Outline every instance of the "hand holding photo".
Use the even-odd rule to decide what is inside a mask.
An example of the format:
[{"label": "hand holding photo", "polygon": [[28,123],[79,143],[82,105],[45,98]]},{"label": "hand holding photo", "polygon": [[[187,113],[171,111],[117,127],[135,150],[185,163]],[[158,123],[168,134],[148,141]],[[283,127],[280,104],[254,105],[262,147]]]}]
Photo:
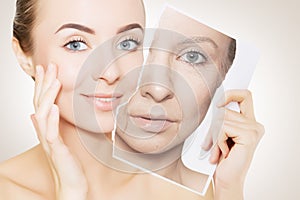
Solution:
[{"label": "hand holding photo", "polygon": [[[153,38],[147,47],[144,43],[144,48],[149,50],[146,61],[143,67],[139,84],[135,93],[116,110],[116,127],[114,135],[114,157],[137,168],[172,182],[199,194],[204,195],[209,186],[217,165],[209,163],[209,156],[211,149],[217,145],[216,141],[222,128],[224,117],[224,112],[217,112],[217,101],[224,98],[224,90],[236,88],[246,89],[251,79],[257,57],[256,51],[249,56],[255,61],[249,62],[244,69],[243,58],[236,58],[236,40],[214,29],[209,27],[171,7],[166,6],[159,20],[157,29],[146,29],[146,33]],[[206,137],[206,154],[201,149],[201,145]],[[242,45],[238,52],[247,50]],[[239,109],[237,104],[230,106]],[[124,82],[119,85],[125,85],[128,83]]]}]

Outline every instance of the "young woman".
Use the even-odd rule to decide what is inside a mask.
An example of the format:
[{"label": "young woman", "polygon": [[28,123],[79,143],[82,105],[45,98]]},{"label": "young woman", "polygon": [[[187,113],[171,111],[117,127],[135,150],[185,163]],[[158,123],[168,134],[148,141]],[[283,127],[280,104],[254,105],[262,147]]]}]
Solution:
[{"label": "young woman", "polygon": [[[41,144],[20,155],[5,162],[0,165],[0,199],[114,199],[203,199],[201,197],[168,183],[146,174],[140,175],[123,173],[115,170],[98,161],[88,153],[81,143],[77,132],[78,128],[87,134],[103,132],[109,140],[109,135],[113,128],[112,105],[122,99],[122,94],[114,95],[114,88],[126,73],[142,63],[142,54],[136,50],[142,40],[145,17],[142,1],[136,0],[126,0],[121,2],[114,0],[109,2],[100,0],[79,1],[37,0],[18,0],[14,26],[13,47],[18,60],[24,71],[35,80],[35,93],[34,98],[35,114],[31,117]],[[261,135],[261,131],[254,130],[255,134],[248,134],[244,137],[229,135],[238,139],[236,149],[232,148],[227,159],[221,161],[216,174],[216,199],[241,199],[244,177],[239,174],[247,171],[255,146]],[[93,90],[83,90],[81,94],[74,92],[81,66],[91,51],[110,38],[115,48],[126,53],[123,59],[97,74],[93,74],[92,80],[96,82],[97,88]],[[76,110],[72,105],[74,98],[84,103],[82,108],[95,111],[95,115],[101,126],[97,127],[90,126],[88,120],[74,118]],[[232,100],[241,101],[241,110],[252,119],[251,124],[257,126],[253,115],[252,102],[248,92],[230,94],[225,104]],[[245,158],[243,165],[235,166],[235,160]],[[213,192],[211,188],[204,199],[213,199]],[[249,126],[234,122],[238,130],[241,126],[246,128]],[[231,177],[225,177],[227,170],[232,170]],[[118,162],[109,157],[111,163]],[[105,155],[112,156],[107,152],[101,152]]]}]

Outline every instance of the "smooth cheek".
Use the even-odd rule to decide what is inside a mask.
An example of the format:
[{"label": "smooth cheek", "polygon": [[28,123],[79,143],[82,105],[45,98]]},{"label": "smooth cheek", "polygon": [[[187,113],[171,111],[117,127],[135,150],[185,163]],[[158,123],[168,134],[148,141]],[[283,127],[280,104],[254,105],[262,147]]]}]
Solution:
[{"label": "smooth cheek", "polygon": [[[73,115],[73,94],[74,88],[78,74],[80,71],[81,66],[87,57],[87,53],[74,53],[68,52],[57,44],[54,46],[55,42],[50,41],[46,42],[41,38],[37,38],[38,41],[40,41],[36,46],[36,50],[34,56],[34,60],[35,64],[41,64],[46,69],[49,64],[52,63],[56,65],[58,73],[57,72],[57,77],[60,82],[62,86],[55,103],[59,106],[61,116],[68,119],[68,121],[75,121],[71,118]],[[46,46],[48,48],[42,48]]]},{"label": "smooth cheek", "polygon": [[60,108],[62,116],[70,120],[71,121],[75,121],[71,118],[74,114],[73,106],[74,92],[77,78],[81,68],[82,64],[85,59],[82,55],[70,54],[68,53],[63,56],[63,54],[62,53],[60,57],[58,54],[54,60],[53,58],[53,62],[55,62],[58,67],[58,78],[62,85],[61,91],[57,99],[57,103]]}]

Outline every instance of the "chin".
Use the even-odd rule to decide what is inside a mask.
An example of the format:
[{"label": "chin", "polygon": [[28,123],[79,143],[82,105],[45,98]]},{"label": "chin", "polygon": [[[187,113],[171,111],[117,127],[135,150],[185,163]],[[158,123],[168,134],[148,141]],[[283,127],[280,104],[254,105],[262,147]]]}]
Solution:
[{"label": "chin", "polygon": [[104,113],[96,114],[97,128],[98,129],[103,133],[105,133],[112,132],[114,127],[114,117],[112,113],[113,112],[106,112],[108,113]]},{"label": "chin", "polygon": [[123,135],[119,135],[120,139],[121,137],[123,141],[127,147],[129,147],[133,153],[134,152],[146,154],[158,154],[163,153],[174,147],[174,142],[169,143],[171,142],[170,141],[168,138],[160,137],[154,137],[150,139],[136,139],[129,136]]},{"label": "chin", "polygon": [[114,125],[114,120],[112,119],[107,119],[103,120],[101,119],[94,120],[96,119],[86,120],[80,119],[75,122],[75,126],[79,132],[86,133],[103,134],[110,133],[113,131]]}]

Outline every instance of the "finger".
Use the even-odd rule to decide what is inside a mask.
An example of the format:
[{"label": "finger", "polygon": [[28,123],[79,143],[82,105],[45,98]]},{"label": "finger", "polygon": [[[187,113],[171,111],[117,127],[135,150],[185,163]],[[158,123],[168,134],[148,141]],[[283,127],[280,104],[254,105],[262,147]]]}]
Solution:
[{"label": "finger", "polygon": [[238,112],[237,112],[223,107],[219,109],[223,110],[224,115],[223,117],[223,121],[234,121],[242,123],[245,123],[249,121],[249,119],[245,117],[245,116]]},{"label": "finger", "polygon": [[51,108],[54,103],[59,91],[61,86],[60,82],[56,79],[48,90],[40,100],[40,104],[38,110],[37,110],[35,115],[38,121],[45,120],[46,120]]},{"label": "finger", "polygon": [[227,143],[228,137],[226,133],[221,133],[219,136],[218,140],[218,144],[219,148],[220,149],[223,156],[225,158],[227,157],[229,152],[229,148]]},{"label": "finger", "polygon": [[52,143],[56,140],[55,139],[59,137],[59,110],[57,106],[58,105],[53,104],[51,107],[51,108],[47,122],[48,122],[46,137],[44,137],[48,140],[46,141]]},{"label": "finger", "polygon": [[264,133],[264,126],[254,120],[249,119],[244,116],[241,114],[236,112],[229,109],[225,109],[226,114],[225,114],[226,116],[223,123],[230,126],[240,128],[240,130],[244,130],[248,132],[249,131],[253,131],[254,134],[258,134],[261,138]]},{"label": "finger", "polygon": [[60,181],[63,187],[67,187],[78,188],[82,189],[81,187],[85,180],[83,172],[79,164],[75,159],[69,150],[60,137],[59,132],[59,111],[57,106],[53,105],[50,112],[48,122],[47,137],[47,141],[50,147],[51,153],[51,158],[54,164],[54,166],[60,178]]},{"label": "finger", "polygon": [[[260,138],[260,136],[255,130],[247,129],[244,127],[242,128],[235,125],[237,124],[232,124],[224,123],[224,124],[223,128],[224,132],[228,138],[232,138],[233,142],[238,145],[256,146]],[[232,122],[230,123],[234,123],[236,122]]]},{"label": "finger", "polygon": [[[265,131],[264,128],[264,126],[257,122],[249,121],[247,122],[249,123],[242,123],[235,121],[224,121],[224,125],[226,126],[227,130],[229,130],[237,132],[238,135],[239,133],[241,137],[247,137],[246,133],[247,134],[251,134],[249,135],[255,137],[255,140],[257,140],[261,139]],[[229,128],[232,127],[231,129]]]},{"label": "finger", "polygon": [[225,99],[221,101],[218,105],[220,107],[222,107],[230,103],[231,102],[238,102],[240,106],[240,110],[241,114],[242,114],[248,118],[253,119],[255,119],[253,104],[252,95],[250,91],[248,90],[229,90],[225,92]]},{"label": "finger", "polygon": [[38,65],[36,68],[35,83],[34,100],[34,106],[36,111],[38,107],[38,100],[40,96],[42,88],[44,77],[44,70],[42,66]]},{"label": "finger", "polygon": [[247,123],[241,123],[240,120],[235,121],[229,120],[225,120],[223,124],[222,130],[219,136],[218,141],[218,145],[221,151],[224,158],[227,158],[229,154],[230,150],[235,144],[244,145],[251,145],[251,146],[255,145],[256,146],[258,139],[259,141],[258,131],[256,128],[256,123],[253,123],[253,121],[248,120]]},{"label": "finger", "polygon": [[49,155],[50,151],[46,140],[45,138],[46,128],[46,122],[44,121],[38,122],[35,116],[35,114],[32,114],[31,117],[32,122],[36,131],[37,135],[41,145],[42,145],[47,154]]},{"label": "finger", "polygon": [[[219,137],[219,133],[220,133],[222,128],[223,122],[227,120],[231,120],[239,122],[242,124],[243,124],[249,121],[249,119],[246,119],[244,116],[237,112],[226,108],[220,108],[218,112],[215,112],[217,116],[214,117],[214,122],[211,126],[205,139],[201,146],[203,150],[209,150]],[[223,153],[227,152],[228,154],[228,148],[225,142],[223,141],[220,147]]]},{"label": "finger", "polygon": [[56,79],[57,73],[57,69],[55,65],[53,64],[49,64],[48,69],[47,67],[46,73],[44,77],[44,79],[40,95],[38,101],[38,106],[41,102],[41,101],[46,93],[47,93],[48,90]]},{"label": "finger", "polygon": [[206,151],[207,151],[212,147],[213,143],[213,139],[212,135],[213,135],[211,128],[210,129],[207,134],[204,141],[201,145],[201,148]]},{"label": "finger", "polygon": [[211,153],[210,160],[209,158],[210,163],[215,164],[217,164],[220,158],[221,152],[218,146],[219,145],[215,145],[212,150]]},{"label": "finger", "polygon": [[54,102],[58,92],[60,88],[60,84],[58,80],[56,80],[56,81],[53,85],[49,90],[47,94],[44,98],[41,104],[34,115],[31,116],[32,121],[37,133],[37,135],[42,145],[48,150],[45,143],[46,143],[45,139],[46,135],[47,126],[49,126],[47,123],[48,116],[52,105],[53,105]]},{"label": "finger", "polygon": [[207,134],[201,146],[204,150],[209,150],[216,142],[218,138],[224,120],[222,116],[222,119],[214,119],[212,125],[211,125]]}]

